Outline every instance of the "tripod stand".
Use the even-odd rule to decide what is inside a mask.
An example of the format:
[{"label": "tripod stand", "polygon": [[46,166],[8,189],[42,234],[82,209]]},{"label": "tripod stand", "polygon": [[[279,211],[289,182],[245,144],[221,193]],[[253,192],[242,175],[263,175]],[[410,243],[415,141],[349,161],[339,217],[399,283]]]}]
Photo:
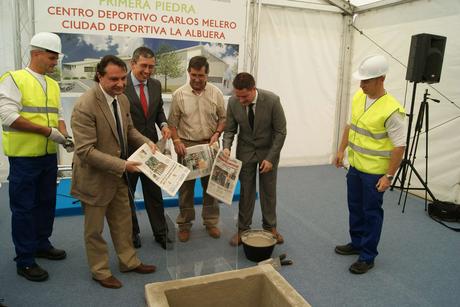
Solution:
[{"label": "tripod stand", "polygon": [[[396,175],[396,177],[390,189],[393,190],[398,179],[402,185],[398,186],[401,190],[398,202],[398,205],[400,205],[403,193],[406,192],[402,212],[404,212],[408,193],[409,190],[425,190],[425,211],[427,208],[427,196],[429,194],[433,201],[437,199],[428,187],[428,141],[429,119],[429,110],[428,99],[439,103],[439,100],[429,98],[428,90],[426,89],[421,103],[414,130],[414,137],[411,143],[411,130],[413,121],[415,96],[417,83],[415,81],[413,88],[412,98],[409,116],[408,133],[407,133],[405,153],[399,169]],[[425,148],[425,176],[424,180],[414,166],[419,140],[424,120],[425,122],[425,131],[426,135]],[[421,188],[411,188],[410,185],[412,174],[415,174],[423,187]],[[406,179],[407,181],[407,187],[406,184]]]}]

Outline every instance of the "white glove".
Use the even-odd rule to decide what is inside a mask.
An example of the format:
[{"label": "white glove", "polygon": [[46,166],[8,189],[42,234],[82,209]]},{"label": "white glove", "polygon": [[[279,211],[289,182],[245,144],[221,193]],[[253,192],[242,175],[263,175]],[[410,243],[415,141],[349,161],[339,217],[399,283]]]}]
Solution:
[{"label": "white glove", "polygon": [[48,135],[48,139],[49,139],[55,142],[60,144],[64,144],[66,141],[66,139],[64,135],[56,128],[51,128],[51,131],[49,137]]}]

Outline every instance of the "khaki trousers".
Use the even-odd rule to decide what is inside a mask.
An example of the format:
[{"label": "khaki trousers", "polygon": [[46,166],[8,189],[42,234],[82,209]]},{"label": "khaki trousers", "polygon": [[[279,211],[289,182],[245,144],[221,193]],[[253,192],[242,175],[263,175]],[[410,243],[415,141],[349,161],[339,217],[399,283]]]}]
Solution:
[{"label": "khaki trousers", "polygon": [[[185,230],[190,230],[192,223],[195,219],[194,198],[195,179],[191,180],[185,181],[179,189],[179,202],[180,212],[177,217],[176,221],[180,229]],[[209,179],[209,176],[200,178],[203,194],[203,201],[202,214],[203,224],[206,226],[216,226],[219,221],[219,204],[215,198],[206,193]],[[197,141],[193,141],[181,139],[185,146],[188,147],[196,145],[209,143],[209,140]],[[181,164],[181,159],[179,156],[178,160]]]},{"label": "khaki trousers", "polygon": [[117,191],[111,202],[105,206],[96,206],[85,203],[82,203],[85,218],[84,235],[87,258],[93,278],[100,280],[112,276],[109,266],[109,258],[107,244],[102,235],[104,226],[104,216],[107,220],[112,240],[118,258],[120,271],[128,271],[133,269],[140,265],[141,263],[136,254],[132,241],[132,223],[127,186],[125,180],[121,178],[117,183]]},{"label": "khaki trousers", "polygon": [[[181,230],[190,230],[192,223],[195,219],[194,198],[195,179],[186,181],[183,183],[179,190],[179,202],[180,212],[176,220],[178,225]],[[206,226],[216,226],[219,220],[219,206],[216,199],[206,193],[209,179],[209,175],[200,179],[203,192],[203,199],[202,214],[203,224]]]}]

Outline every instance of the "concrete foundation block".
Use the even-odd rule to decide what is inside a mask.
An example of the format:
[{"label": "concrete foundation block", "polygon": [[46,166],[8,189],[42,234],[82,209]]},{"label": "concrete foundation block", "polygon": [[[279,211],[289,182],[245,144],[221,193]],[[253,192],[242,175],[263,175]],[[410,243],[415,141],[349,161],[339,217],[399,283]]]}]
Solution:
[{"label": "concrete foundation block", "polygon": [[228,307],[287,307],[291,306],[306,307],[311,305],[270,265],[266,264],[249,268],[201,276],[169,281],[147,284],[145,287],[145,295],[148,307],[213,307],[217,306]]}]

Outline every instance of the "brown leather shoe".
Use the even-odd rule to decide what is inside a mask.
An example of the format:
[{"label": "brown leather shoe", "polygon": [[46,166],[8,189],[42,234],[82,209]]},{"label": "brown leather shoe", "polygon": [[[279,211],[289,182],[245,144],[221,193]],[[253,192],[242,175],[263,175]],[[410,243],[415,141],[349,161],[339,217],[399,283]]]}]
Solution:
[{"label": "brown leather shoe", "polygon": [[213,238],[218,239],[216,238],[220,238],[221,233],[218,227],[214,226],[206,226],[207,233]]},{"label": "brown leather shoe", "polygon": [[93,279],[99,283],[102,286],[106,288],[108,288],[117,289],[122,287],[122,283],[116,278],[114,276],[110,276],[110,277],[100,280],[96,279],[93,277]]},{"label": "brown leather shoe", "polygon": [[242,244],[241,237],[241,232],[239,232],[235,234],[230,241],[230,245],[235,246],[241,245]]},{"label": "brown leather shoe", "polygon": [[178,234],[178,238],[180,242],[187,242],[189,240],[190,236],[190,230],[179,230]]},{"label": "brown leather shoe", "polygon": [[154,265],[149,265],[141,263],[140,265],[135,268],[129,271],[132,272],[133,272],[141,274],[148,274],[152,273],[156,271],[156,266]]},{"label": "brown leather shoe", "polygon": [[284,239],[282,235],[275,229],[277,228],[273,228],[270,230],[271,232],[275,237],[277,241],[277,244],[282,244],[284,243]]}]

